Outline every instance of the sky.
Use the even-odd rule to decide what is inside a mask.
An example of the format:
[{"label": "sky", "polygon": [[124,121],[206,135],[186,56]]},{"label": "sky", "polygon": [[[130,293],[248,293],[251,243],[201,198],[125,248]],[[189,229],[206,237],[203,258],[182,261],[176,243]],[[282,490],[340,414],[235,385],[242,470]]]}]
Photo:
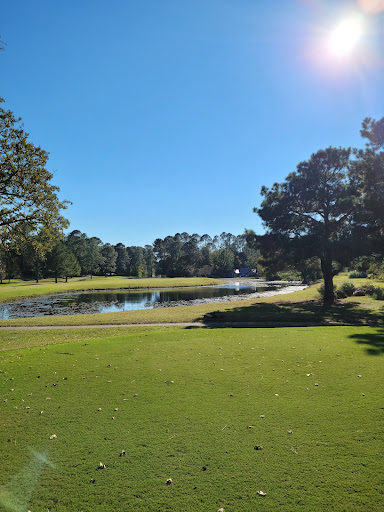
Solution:
[{"label": "sky", "polygon": [[[56,3],[51,0],[1,0],[0,36],[6,47],[0,54],[0,96],[6,100],[3,106],[22,118],[31,141],[50,153],[47,169],[54,173],[53,183],[60,187],[59,197],[73,203],[64,213],[71,223],[68,232],[77,229],[106,243],[145,246],[157,239],[183,232],[214,235],[227,232],[237,235],[250,228],[261,234],[264,228],[252,208],[261,205],[260,188],[283,180],[301,161],[309,159],[312,153],[327,147],[364,147],[359,131],[364,117],[379,119],[384,116],[384,0],[274,0],[71,0]],[[339,24],[352,18],[359,21],[363,35],[347,53],[330,46],[330,38]]]}]

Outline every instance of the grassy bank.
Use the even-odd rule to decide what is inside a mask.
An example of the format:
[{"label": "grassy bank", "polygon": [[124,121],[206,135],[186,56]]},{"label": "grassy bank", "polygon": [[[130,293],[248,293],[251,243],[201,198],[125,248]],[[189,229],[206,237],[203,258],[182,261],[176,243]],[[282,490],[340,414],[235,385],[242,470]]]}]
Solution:
[{"label": "grassy bank", "polygon": [[221,282],[218,280],[207,278],[145,278],[139,279],[117,276],[112,277],[77,277],[69,279],[67,283],[61,279],[57,284],[53,279],[48,279],[40,280],[39,283],[32,281],[13,280],[9,283],[4,283],[0,285],[0,303],[27,297],[38,296],[50,294],[84,290],[128,289],[142,289],[173,288],[213,285]]},{"label": "grassy bank", "polygon": [[[70,330],[73,340],[58,345],[56,337],[68,335],[58,331],[1,333],[1,343],[13,342],[12,348],[0,355],[1,384],[0,422],[1,426],[2,468],[0,475],[0,505],[4,510],[105,511],[216,511],[221,506],[227,511],[243,512],[279,510],[283,512],[323,510],[365,512],[381,511],[384,507],[382,455],[383,451],[382,369],[383,331],[371,328],[317,327],[281,329],[215,329],[150,331],[117,329],[110,331]],[[32,346],[30,335],[40,346]],[[106,468],[98,469],[100,461]]]}]

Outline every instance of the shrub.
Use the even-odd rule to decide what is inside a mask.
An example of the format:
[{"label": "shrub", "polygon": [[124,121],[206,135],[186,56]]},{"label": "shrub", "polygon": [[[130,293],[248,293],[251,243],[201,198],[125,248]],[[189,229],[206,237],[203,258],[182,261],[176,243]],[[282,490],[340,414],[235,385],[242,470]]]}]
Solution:
[{"label": "shrub", "polygon": [[347,296],[342,290],[338,289],[335,291],[335,295],[337,299],[343,299],[347,297]]},{"label": "shrub", "polygon": [[366,294],[364,290],[362,289],[364,288],[356,288],[354,292],[353,291],[353,296],[365,296]]},{"label": "shrub", "polygon": [[366,284],[360,287],[364,291],[365,295],[372,296],[375,290],[375,286],[372,284]]},{"label": "shrub", "polygon": [[382,287],[375,287],[373,292],[372,297],[374,300],[384,300],[384,288]]},{"label": "shrub", "polygon": [[[317,291],[321,298],[325,297],[324,296],[324,284],[321,284],[317,290]],[[333,288],[335,291],[336,286],[334,284]]]},{"label": "shrub", "polygon": [[348,277],[350,278],[348,279],[359,278],[367,278],[367,273],[365,272],[354,271],[350,273]]},{"label": "shrub", "polygon": [[280,280],[289,281],[302,281],[301,275],[297,272],[293,271],[287,271],[285,272],[281,272],[280,275]]},{"label": "shrub", "polygon": [[346,281],[340,285],[339,290],[343,292],[347,296],[352,296],[355,290],[355,287],[352,282]]}]

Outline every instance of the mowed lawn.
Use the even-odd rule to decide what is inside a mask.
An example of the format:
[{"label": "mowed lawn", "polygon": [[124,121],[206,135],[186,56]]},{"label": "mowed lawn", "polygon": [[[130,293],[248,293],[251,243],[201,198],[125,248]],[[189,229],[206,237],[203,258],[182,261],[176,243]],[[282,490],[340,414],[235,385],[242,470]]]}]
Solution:
[{"label": "mowed lawn", "polygon": [[8,511],[172,511],[215,512],[222,506],[226,512],[256,511],[384,511],[383,433],[384,421],[383,383],[384,329],[364,327],[303,327],[297,328],[220,329],[174,329],[115,328],[111,330],[0,331],[1,435],[0,509]]},{"label": "mowed lawn", "polygon": [[195,277],[187,278],[134,278],[122,276],[115,276],[103,277],[97,276],[92,278],[88,277],[78,277],[70,278],[67,282],[60,278],[56,284],[54,279],[42,279],[37,283],[31,280],[26,280],[16,279],[9,282],[5,281],[0,285],[0,303],[31,297],[51,294],[73,292],[71,291],[121,289],[129,290],[132,289],[154,289],[202,286],[220,284],[220,280],[209,278],[199,278]]},{"label": "mowed lawn", "polygon": [[[218,324],[232,322],[270,323],[284,325],[300,324],[338,323],[384,325],[384,301],[375,300],[370,296],[352,296],[338,301],[331,307],[323,307],[318,290],[321,284],[320,282],[302,290],[288,294],[199,305],[149,309],[97,314],[85,314],[58,316],[50,315],[39,317],[0,320],[0,326],[72,326],[146,324],[192,322],[202,322],[208,324]],[[94,286],[93,290],[100,289],[103,284],[108,288],[121,288],[131,283],[131,288],[156,288],[213,285],[219,282],[208,278],[164,278],[134,279],[114,277],[115,278],[98,278],[74,281],[71,286],[77,283],[78,287]],[[8,295],[12,292],[13,300],[26,298],[26,293],[42,294],[48,293],[45,286],[49,286],[50,294],[56,285],[52,282],[35,286],[30,283],[15,283],[8,288],[0,286],[0,303],[10,299]],[[368,284],[384,287],[383,281],[367,279],[355,279],[351,281],[356,287]],[[342,274],[334,278],[336,287],[348,280],[347,274]]]}]

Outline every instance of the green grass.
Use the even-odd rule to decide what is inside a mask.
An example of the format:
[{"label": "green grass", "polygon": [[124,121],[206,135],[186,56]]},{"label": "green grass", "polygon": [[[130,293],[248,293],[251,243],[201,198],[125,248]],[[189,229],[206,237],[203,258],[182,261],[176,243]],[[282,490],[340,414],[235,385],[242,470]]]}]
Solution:
[{"label": "green grass", "polygon": [[0,287],[0,303],[24,297],[38,296],[56,293],[63,293],[72,291],[89,290],[124,289],[157,288],[169,288],[199,286],[217,284],[222,281],[206,278],[146,278],[138,279],[127,277],[114,276],[105,278],[103,277],[77,277],[69,279],[68,284],[61,280],[57,283],[52,279],[48,279],[40,280],[38,284],[34,281],[13,280],[9,283],[4,282]]},{"label": "green grass", "polygon": [[[1,346],[9,349],[0,354],[0,437],[2,460],[0,476],[0,500],[4,510],[66,511],[216,511],[221,506],[227,511],[331,511],[376,512],[384,509],[382,452],[384,417],[382,405],[384,336],[382,329],[363,327],[317,327],[311,328],[150,330],[132,329],[19,332],[0,332]],[[259,489],[267,493],[264,498],[256,494]],[[169,477],[173,480],[171,486],[164,483]],[[100,461],[107,467],[97,470]]]}]

